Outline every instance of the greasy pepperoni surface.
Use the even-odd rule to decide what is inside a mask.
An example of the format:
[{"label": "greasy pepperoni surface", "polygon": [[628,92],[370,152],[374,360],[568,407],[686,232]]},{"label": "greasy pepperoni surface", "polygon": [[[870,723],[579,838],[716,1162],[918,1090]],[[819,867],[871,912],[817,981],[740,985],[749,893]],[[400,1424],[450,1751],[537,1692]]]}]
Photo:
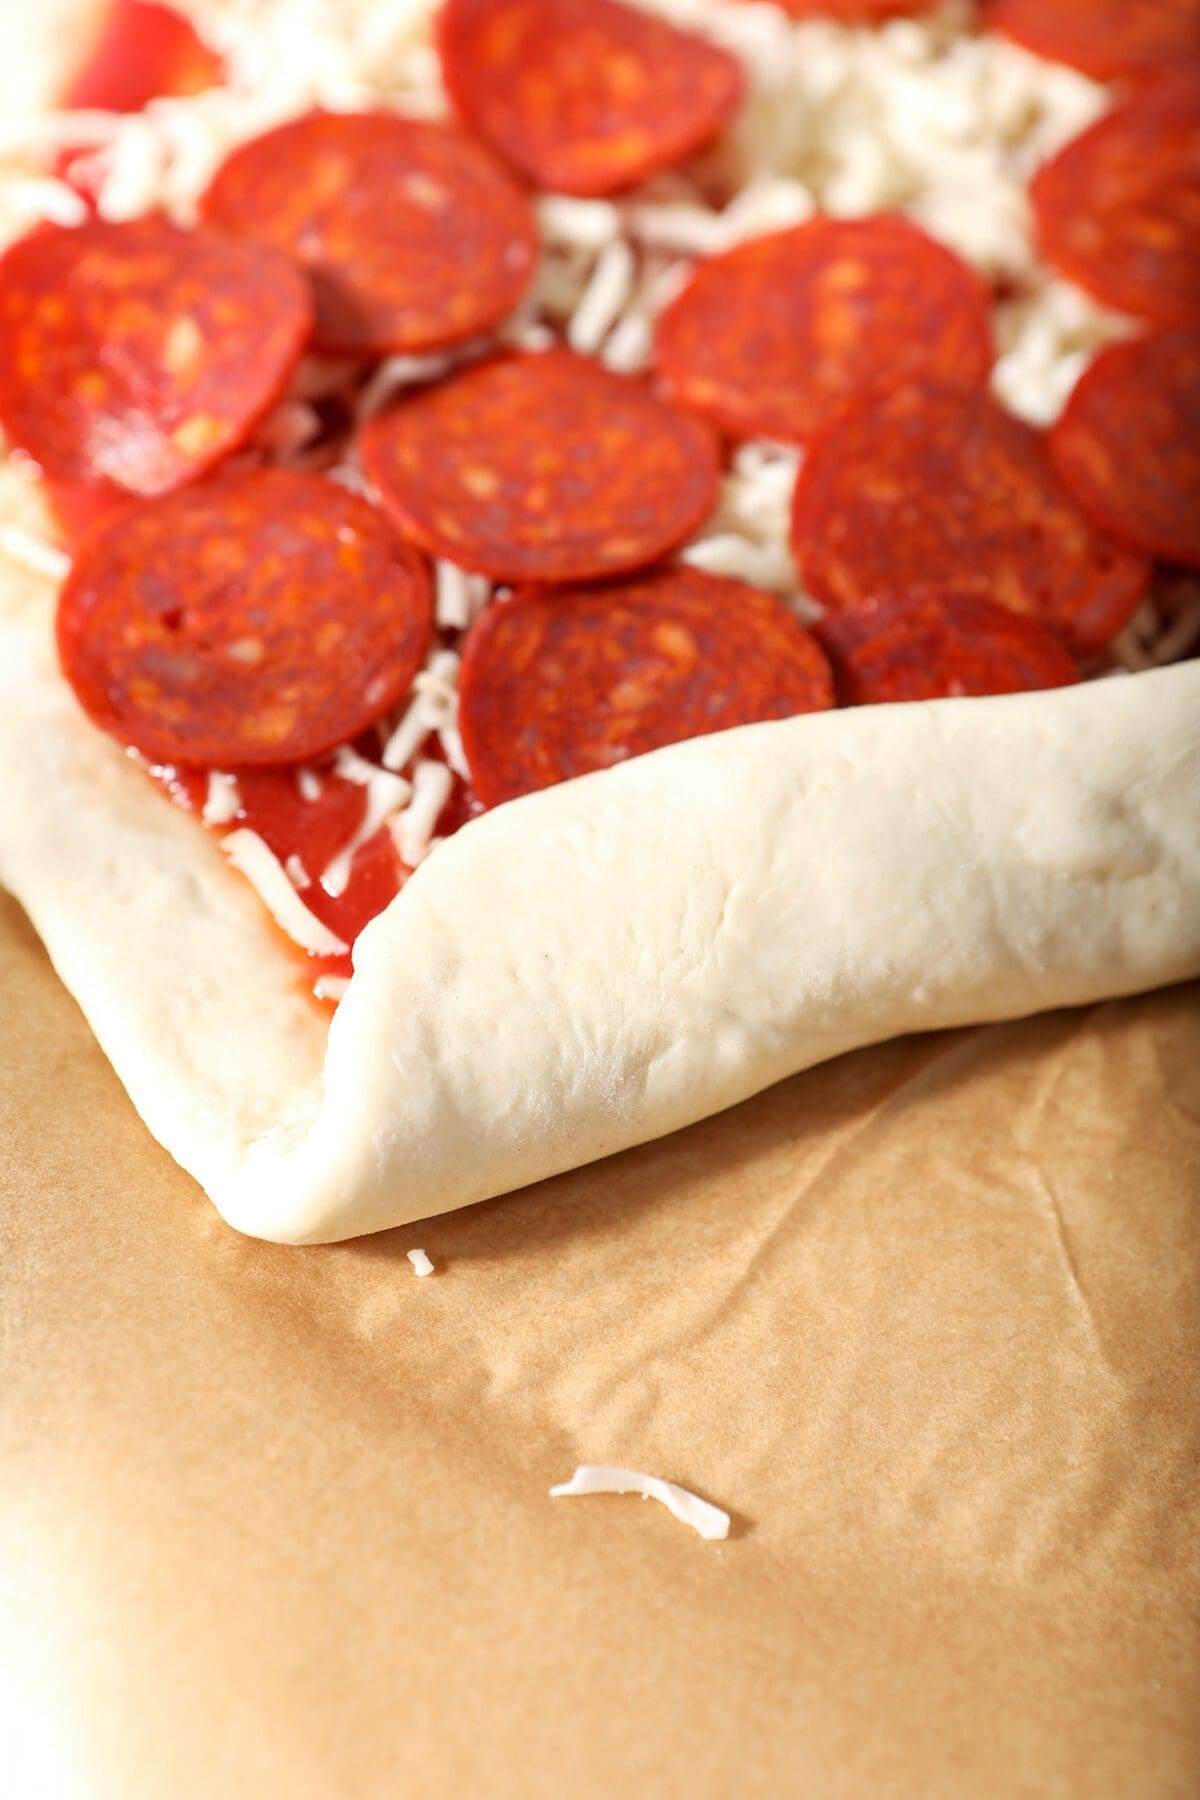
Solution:
[{"label": "greasy pepperoni surface", "polygon": [[794,18],[825,18],[848,24],[870,25],[901,16],[914,16],[931,9],[939,0],[775,0],[782,10]]},{"label": "greasy pepperoni surface", "polygon": [[88,58],[70,82],[60,102],[64,108],[136,113],[155,97],[192,95],[213,86],[222,79],[222,62],[199,37],[191,23],[172,8],[152,0],[110,0],[99,33]]},{"label": "greasy pepperoni surface", "polygon": [[604,586],[558,590],[527,589],[490,606],[473,628],[463,657],[459,724],[478,797],[489,806],[680,740],[736,726],[831,707],[834,697],[828,662],[814,639],[777,598],[737,582],[679,566]]},{"label": "greasy pepperoni surface", "polygon": [[317,308],[316,345],[327,352],[353,354],[417,353],[445,348],[492,329],[517,304],[532,277],[537,251],[530,201],[484,148],[449,125],[390,114],[313,114],[282,125],[236,149],[219,170],[202,204],[205,219],[231,232],[272,245],[303,265],[313,282]]},{"label": "greasy pepperoni surface", "polygon": [[982,390],[907,386],[852,402],[812,443],[798,481],[793,508],[792,542],[809,591],[832,611],[849,611],[884,596],[906,599],[948,590],[1039,619],[1078,656],[1097,652],[1129,620],[1150,580],[1148,565],[1103,537],[1086,519],[1056,475],[1041,435],[1006,413]]},{"label": "greasy pepperoni surface", "polygon": [[851,221],[820,217],[796,228],[762,237],[699,264],[687,287],[659,319],[656,336],[658,365],[670,389],[736,436],[803,442],[844,400],[886,381],[941,379],[966,383],[984,381],[992,360],[991,299],[987,285],[959,258],[898,215],[882,214]]},{"label": "greasy pepperoni surface", "polygon": [[1051,453],[1059,473],[1087,514],[1115,537],[1148,555],[1200,567],[1200,329],[1178,328],[1115,344],[1100,354],[1080,379],[1050,437]]},{"label": "greasy pepperoni surface", "polygon": [[740,103],[744,83],[737,59],[700,37],[615,0],[447,0],[440,15],[439,40],[445,84],[459,113],[518,170],[542,187],[565,193],[597,196],[615,193],[701,149],[718,134]]},{"label": "greasy pepperoni surface", "polygon": [[99,726],[156,761],[223,768],[304,760],[352,739],[403,695],[421,664],[431,633],[432,596],[428,570],[367,503],[319,477],[276,470],[259,470],[215,479],[132,511],[83,545],[59,598],[57,637],[62,668],[84,708]]},{"label": "greasy pepperoni surface", "polygon": [[117,225],[95,219],[76,229],[50,227],[14,244],[0,260],[0,421],[14,443],[29,453],[52,479],[112,485],[142,495],[163,494],[199,476],[243,443],[278,397],[305,345],[311,326],[311,299],[303,278],[276,251],[200,231],[180,230],[157,216]]},{"label": "greasy pepperoni surface", "polygon": [[840,702],[846,705],[925,700],[943,697],[995,695],[1063,686],[1079,680],[1075,664],[1060,643],[1037,621],[973,599],[953,595],[931,596],[923,599],[886,602],[855,612],[832,616],[823,621],[816,632],[832,663]]},{"label": "greasy pepperoni surface", "polygon": [[1037,234],[1045,259],[1104,303],[1159,324],[1200,323],[1200,64],[1188,71],[1149,79],[1127,100],[1070,143],[1037,173],[1031,188]]},{"label": "greasy pepperoni surface", "polygon": [[1100,81],[1148,68],[1167,67],[1200,55],[1200,0],[991,0],[984,15],[985,26],[1005,34],[1037,54],[1072,65]]},{"label": "greasy pepperoni surface", "polygon": [[499,580],[571,581],[598,578],[647,565],[686,538],[713,506],[718,476],[716,443],[704,423],[657,399],[643,387],[563,349],[498,358],[476,365],[371,421],[362,438],[363,464],[385,507],[403,531],[429,550]]}]

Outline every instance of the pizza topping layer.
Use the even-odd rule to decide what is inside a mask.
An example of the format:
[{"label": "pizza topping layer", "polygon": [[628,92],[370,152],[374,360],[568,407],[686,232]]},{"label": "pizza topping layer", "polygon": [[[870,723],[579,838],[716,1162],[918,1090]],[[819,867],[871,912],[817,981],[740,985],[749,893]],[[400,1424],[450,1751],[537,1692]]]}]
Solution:
[{"label": "pizza topping layer", "polygon": [[382,113],[314,115],[287,123],[235,150],[218,172],[202,203],[203,216],[214,226],[288,253],[308,273],[316,296],[315,348],[326,353],[373,356],[445,349],[492,329],[515,307],[532,279],[536,254],[534,220],[529,200],[482,146],[446,124]]},{"label": "pizza topping layer", "polygon": [[267,246],[238,243],[204,230],[187,231],[154,216],[121,224],[92,219],[77,228],[48,227],[13,244],[0,260],[0,421],[14,443],[33,457],[48,476],[70,482],[98,482],[141,495],[161,495],[197,478],[242,445],[282,392],[310,336],[313,307],[306,283],[288,260]]},{"label": "pizza topping layer", "polygon": [[[141,493],[112,473],[182,421],[190,395],[153,387],[164,358],[186,374],[194,332],[169,284],[120,291],[128,342],[89,289],[62,340],[86,363],[90,344],[123,345],[100,369],[106,396],[132,381],[154,405],[73,414],[88,451],[82,463],[42,455],[42,492],[83,572],[115,543],[112,591],[64,623],[87,706],[126,744],[142,744],[164,788],[235,846],[238,867],[304,950],[319,996],[340,998],[355,937],[433,848],[488,804],[690,734],[835,703],[830,667],[805,627],[815,621],[837,669],[840,703],[1051,685],[1076,673],[1066,651],[1135,669],[1188,651],[1200,629],[1196,585],[1160,569],[1144,603],[1147,566],[1103,535],[1180,557],[1190,469],[1185,375],[1147,364],[1154,406],[1125,378],[1105,403],[1125,458],[1065,428],[1054,449],[1079,506],[1054,477],[1040,436],[985,399],[983,383],[1028,424],[1050,425],[1093,353],[1131,327],[1037,263],[1026,222],[1029,177],[1112,100],[1093,83],[975,30],[962,10],[866,0],[793,0],[787,8],[727,0],[669,0],[672,21],[607,0],[490,0],[371,8],[330,0],[269,0],[212,13],[225,84],[184,98],[179,70],[160,69],[145,113],[74,113],[37,121],[34,168],[0,182],[0,225],[55,221],[29,243],[143,232],[186,246],[184,278],[206,244],[282,278],[254,278],[202,344],[226,441],[191,500],[287,471],[321,500],[275,507],[287,550],[219,508],[142,569]],[[1166,133],[1140,171],[1159,211],[1135,218],[1137,280],[1162,303],[1194,215],[1171,183],[1188,139]],[[375,551],[406,569],[408,602],[387,622],[388,577],[324,567],[325,501],[363,506]],[[838,407],[890,406],[898,389],[926,396],[905,425],[845,439],[850,463],[832,471],[826,443]],[[42,426],[64,413],[56,365],[43,351],[0,377]],[[1074,197],[1127,256],[1131,165],[1119,161],[1117,182]],[[788,533],[801,452],[816,433],[794,512],[824,471],[834,541]],[[552,191],[529,197],[493,158],[525,175],[524,153],[557,157]],[[1151,491],[1171,535],[1138,539],[1117,516]],[[270,350],[298,291],[306,319],[270,380]],[[54,280],[24,292],[52,325],[62,297]],[[1066,443],[1083,446],[1096,493],[1070,476]],[[377,710],[376,653],[399,683]],[[115,25],[162,7],[115,0]]]},{"label": "pizza topping layer", "polygon": [[433,552],[499,581],[596,579],[644,566],[687,538],[713,506],[719,473],[717,446],[706,426],[643,388],[561,348],[484,362],[416,395],[370,422],[361,439],[365,472],[400,530]]},{"label": "pizza topping layer", "polygon": [[919,597],[947,589],[1039,619],[1080,657],[1097,653],[1132,616],[1150,583],[1149,565],[1102,537],[1077,506],[1056,475],[1042,437],[976,389],[908,386],[866,397],[852,404],[813,441],[797,484],[792,521],[793,544],[809,589],[833,612],[849,611],[885,596]]},{"label": "pizza topping layer", "polygon": [[407,691],[424,658],[431,630],[432,596],[426,568],[366,502],[317,477],[280,469],[223,476],[135,510],[86,543],[60,596],[57,631],[61,664],[85,710],[99,725],[156,761],[218,767],[297,762],[344,744],[374,722]]},{"label": "pizza topping layer", "polygon": [[540,186],[571,195],[615,194],[703,148],[730,120],[742,96],[743,77],[737,60],[712,44],[618,0],[447,0],[439,17],[439,44],[445,88],[464,119],[520,172]]},{"label": "pizza topping layer", "polygon": [[656,334],[657,363],[671,391],[736,436],[804,442],[842,402],[885,381],[940,379],[966,383],[985,382],[993,357],[990,289],[964,262],[899,215],[880,214],[857,220],[815,219],[786,232],[756,238],[698,266],[683,293],[659,317]]},{"label": "pizza topping layer", "polygon": [[105,110],[120,113],[137,113],[151,100],[164,95],[192,95],[213,87],[222,77],[221,61],[180,13],[156,0],[111,0],[89,59],[70,84],[61,101],[64,107],[85,110]]},{"label": "pizza topping layer", "polygon": [[1039,171],[1031,189],[1037,230],[1046,260],[1107,304],[1158,324],[1200,323],[1200,72],[1199,64],[1143,83],[1130,98],[1073,141]]},{"label": "pizza topping layer", "polygon": [[1145,554],[1200,568],[1200,328],[1157,332],[1113,347],[1096,358],[1077,385],[1049,439],[1058,472],[1089,516],[1116,538]]},{"label": "pizza topping layer", "polygon": [[552,590],[525,589],[489,608],[468,637],[460,690],[461,731],[479,798],[490,806],[674,742],[730,727],[828,708],[835,702],[828,661],[807,629],[773,596],[693,570],[677,568],[610,585]]},{"label": "pizza topping layer", "polygon": [[1200,55],[1200,4],[1195,0],[990,0],[985,15],[990,28],[1003,32],[1036,54],[1068,63],[1101,81],[1154,68],[1168,68]]},{"label": "pizza topping layer", "polygon": [[1069,685],[1079,680],[1078,668],[1064,647],[1037,621],[978,600],[949,594],[885,602],[823,620],[817,634],[832,663],[840,704],[853,705],[1023,692]]}]

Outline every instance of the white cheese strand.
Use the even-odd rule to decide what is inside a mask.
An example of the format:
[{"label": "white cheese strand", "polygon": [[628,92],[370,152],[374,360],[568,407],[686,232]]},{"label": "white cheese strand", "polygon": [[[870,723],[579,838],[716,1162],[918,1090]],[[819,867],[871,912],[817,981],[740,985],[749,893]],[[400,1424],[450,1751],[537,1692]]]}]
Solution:
[{"label": "white cheese strand", "polygon": [[213,770],[208,777],[206,797],[201,815],[204,825],[211,828],[228,823],[236,817],[241,809],[242,802],[237,777]]},{"label": "white cheese strand", "polygon": [[349,747],[343,747],[335,754],[334,773],[365,788],[366,792],[366,807],[362,821],[353,836],[319,876],[320,885],[330,897],[337,898],[344,893],[350,879],[354,855],[409,799],[412,791],[408,781],[362,758]]},{"label": "white cheese strand", "polygon": [[0,551],[9,561],[27,571],[57,584],[65,579],[71,567],[71,558],[47,540],[33,533],[12,525],[0,526]]},{"label": "white cheese strand", "polygon": [[301,899],[282,865],[259,835],[247,828],[239,828],[222,838],[221,847],[229,861],[253,886],[277,924],[301,948],[313,955],[336,955],[345,953],[349,947],[309,911]]},{"label": "white cheese strand", "polygon": [[664,1479],[625,1468],[599,1465],[580,1465],[569,1481],[550,1488],[551,1497],[572,1497],[602,1494],[635,1494],[660,1501],[676,1518],[707,1540],[723,1540],[729,1535],[730,1519],[727,1513],[688,1490]]},{"label": "white cheese strand", "polygon": [[406,1252],[407,1258],[412,1265],[416,1276],[421,1277],[427,1277],[434,1272],[434,1265],[423,1248],[415,1248]]},{"label": "white cheese strand", "polygon": [[436,651],[413,682],[413,698],[383,747],[382,760],[385,769],[400,770],[410,764],[428,738],[443,726],[454,723],[456,710],[456,688],[460,659],[454,651]]},{"label": "white cheese strand", "polygon": [[449,768],[441,762],[423,759],[416,763],[413,773],[412,798],[407,808],[394,816],[389,823],[399,857],[410,868],[415,868],[430,852],[437,821],[452,792],[454,778]]}]

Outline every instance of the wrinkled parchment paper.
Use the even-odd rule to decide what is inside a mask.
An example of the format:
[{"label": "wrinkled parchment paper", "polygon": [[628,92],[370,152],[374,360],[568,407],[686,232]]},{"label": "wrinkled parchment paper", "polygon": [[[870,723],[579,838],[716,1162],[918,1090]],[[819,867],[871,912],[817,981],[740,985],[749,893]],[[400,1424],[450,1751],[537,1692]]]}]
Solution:
[{"label": "wrinkled parchment paper", "polygon": [[[237,1238],[145,1132],[15,904],[0,904],[0,1166],[4,1342],[0,1390],[0,1793],[88,1800],[596,1796],[1181,1796],[1200,1787],[1200,1356],[1200,989],[895,1044],[842,1059],[676,1137],[453,1216],[336,1248],[289,1250]],[[733,1513],[730,1540],[709,1545],[637,1497],[550,1501],[546,1490],[582,1460],[631,1464],[685,1483]],[[420,1244],[437,1272],[418,1280],[404,1254]]]},{"label": "wrinkled parchment paper", "polygon": [[[833,1800],[1192,1796],[1200,1780],[1200,989],[888,1046],[815,1070],[684,1134],[454,1216],[339,1247],[290,1251],[237,1238],[145,1132],[16,905],[0,896],[0,1794],[13,1800],[612,1800]],[[546,1490],[582,1460],[628,1463],[688,1484],[734,1514],[730,1540],[708,1545],[638,1498],[550,1501]],[[0,66],[0,95],[29,103],[34,40],[61,52],[59,20],[94,0],[45,0],[35,9],[4,8],[0,41],[25,33],[26,55]],[[420,1244],[438,1268],[417,1280],[404,1253]]]}]

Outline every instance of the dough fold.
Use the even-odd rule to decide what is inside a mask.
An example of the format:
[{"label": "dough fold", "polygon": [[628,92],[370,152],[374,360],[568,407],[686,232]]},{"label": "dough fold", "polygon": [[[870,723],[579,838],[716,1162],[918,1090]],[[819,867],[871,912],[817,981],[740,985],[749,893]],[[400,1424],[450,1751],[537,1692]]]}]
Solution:
[{"label": "dough fold", "polygon": [[1200,974],[1200,663],[1030,696],[872,708],[797,718],[693,741],[497,809],[444,843],[358,941],[353,981],[331,1025],[310,1001],[255,896],[226,865],[214,839],[172,806],[81,714],[52,662],[46,584],[14,576],[0,596],[0,877],[24,905],[147,1125],[239,1231],[286,1243],[334,1241],[463,1206],[682,1127],[816,1062],[900,1033],[995,1020],[1134,992]]}]

